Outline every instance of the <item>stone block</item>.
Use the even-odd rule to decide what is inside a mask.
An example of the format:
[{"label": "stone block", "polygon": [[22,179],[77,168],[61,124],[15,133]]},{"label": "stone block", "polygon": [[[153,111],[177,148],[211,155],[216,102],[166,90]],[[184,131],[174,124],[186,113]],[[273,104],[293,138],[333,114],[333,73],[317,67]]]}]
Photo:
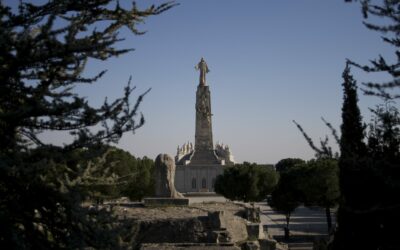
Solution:
[{"label": "stone block", "polygon": [[259,242],[260,246],[260,250],[276,250],[276,244],[277,244],[276,240],[270,239],[260,239]]},{"label": "stone block", "polygon": [[260,223],[248,223],[246,226],[247,231],[249,239],[259,239],[264,238],[264,234],[263,229]]},{"label": "stone block", "polygon": [[209,212],[208,214],[209,224],[211,228],[216,229],[226,229],[227,227],[226,218],[224,214],[224,211],[216,211],[214,212]]},{"label": "stone block", "polygon": [[231,237],[230,233],[226,230],[221,230],[223,231],[213,231],[209,233],[209,243],[227,243],[231,242]]},{"label": "stone block", "polygon": [[250,221],[251,222],[260,222],[260,209],[259,207],[251,206],[246,206],[245,209],[245,213],[246,219]]},{"label": "stone block", "polygon": [[244,243],[244,247],[242,247],[246,250],[260,250],[260,246],[258,242],[259,241],[248,241]]}]

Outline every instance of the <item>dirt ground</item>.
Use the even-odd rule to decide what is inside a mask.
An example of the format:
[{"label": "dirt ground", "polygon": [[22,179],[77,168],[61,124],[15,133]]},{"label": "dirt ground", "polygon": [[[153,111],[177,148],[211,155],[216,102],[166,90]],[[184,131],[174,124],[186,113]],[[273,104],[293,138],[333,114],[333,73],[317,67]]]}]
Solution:
[{"label": "dirt ground", "polygon": [[176,219],[191,218],[201,216],[207,216],[208,212],[217,211],[223,211],[235,214],[244,209],[243,207],[237,204],[230,202],[223,203],[217,202],[205,202],[203,203],[197,203],[191,204],[187,207],[159,207],[153,208],[145,207],[139,203],[135,204],[122,204],[119,206],[114,206],[113,210],[119,217],[122,216],[122,217],[135,219],[143,221],[147,220],[170,219]]}]

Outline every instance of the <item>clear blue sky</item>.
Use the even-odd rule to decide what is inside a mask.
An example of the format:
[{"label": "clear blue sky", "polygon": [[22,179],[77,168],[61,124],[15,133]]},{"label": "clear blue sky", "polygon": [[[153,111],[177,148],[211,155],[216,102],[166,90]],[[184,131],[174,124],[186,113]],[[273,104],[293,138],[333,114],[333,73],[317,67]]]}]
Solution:
[{"label": "clear blue sky", "polygon": [[[262,163],[275,163],[285,157],[312,158],[314,154],[292,122],[296,119],[316,142],[330,132],[321,121],[321,115],[339,129],[342,98],[341,77],[347,57],[363,64],[381,54],[388,54],[391,50],[383,44],[378,34],[368,30],[363,26],[359,3],[349,4],[343,1],[299,0],[268,0],[240,1],[205,0],[201,1],[180,1],[180,5],[158,16],[150,18],[140,27],[148,32],[142,36],[133,36],[124,31],[127,40],[121,43],[121,47],[133,47],[136,51],[104,63],[92,63],[88,69],[89,73],[108,68],[108,73],[95,85],[79,88],[81,94],[87,96],[91,103],[100,104],[106,96],[113,98],[121,95],[124,86],[131,74],[138,94],[152,87],[141,107],[147,123],[133,135],[127,133],[117,145],[138,157],[147,156],[153,158],[160,153],[175,155],[176,147],[188,141],[194,142],[195,122],[195,93],[198,82],[198,72],[193,68],[201,57],[205,58],[211,71],[206,77],[211,89],[214,143],[219,141],[229,145],[238,162],[246,161]],[[376,98],[360,96],[360,103],[364,117],[369,118],[368,109],[381,101]],[[370,78],[354,68],[353,73],[359,82]],[[65,140],[64,136],[45,135],[49,140],[59,143]],[[151,3],[159,3],[163,1],[139,1],[139,6],[146,6]]]}]

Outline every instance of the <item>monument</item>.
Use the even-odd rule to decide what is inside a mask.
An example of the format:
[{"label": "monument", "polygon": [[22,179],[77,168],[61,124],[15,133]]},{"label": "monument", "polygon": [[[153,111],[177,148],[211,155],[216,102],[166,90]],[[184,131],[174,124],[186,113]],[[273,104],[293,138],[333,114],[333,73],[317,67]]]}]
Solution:
[{"label": "monument", "polygon": [[217,176],[223,173],[223,167],[234,164],[233,156],[230,151],[229,147],[219,143],[214,147],[213,142],[212,123],[211,100],[211,96],[209,87],[206,81],[206,74],[210,71],[207,64],[202,57],[200,61],[195,67],[200,72],[199,83],[197,87],[195,110],[196,114],[195,133],[195,144],[190,143],[186,143],[182,146],[177,148],[177,154],[175,158],[176,166],[175,181],[176,189],[180,192],[186,193],[195,192],[213,192],[215,181]]},{"label": "monument", "polygon": [[183,197],[184,196],[175,189],[174,181],[175,173],[175,163],[173,158],[166,154],[159,154],[155,161],[154,173],[155,187],[155,197],[148,197],[144,199],[145,206],[187,206],[189,203],[189,199]]}]

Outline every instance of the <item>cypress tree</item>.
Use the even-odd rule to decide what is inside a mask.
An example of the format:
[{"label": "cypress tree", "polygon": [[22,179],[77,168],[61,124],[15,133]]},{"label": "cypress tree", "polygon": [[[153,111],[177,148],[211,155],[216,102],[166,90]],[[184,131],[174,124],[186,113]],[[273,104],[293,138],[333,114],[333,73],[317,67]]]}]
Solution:
[{"label": "cypress tree", "polygon": [[[339,229],[335,237],[335,249],[399,249],[400,245],[398,241],[396,231],[391,228],[396,228],[400,217],[399,212],[400,202],[398,194],[400,189],[400,163],[399,132],[399,116],[395,109],[390,108],[382,109],[378,107],[376,110],[371,109],[376,119],[370,125],[368,136],[368,145],[364,146],[359,140],[361,131],[356,123],[350,124],[348,119],[343,119],[342,133],[349,133],[342,135],[341,145],[342,155],[339,162],[340,170],[340,184],[342,195],[338,217]],[[399,15],[400,1],[381,1],[364,0],[360,1],[364,18],[364,24],[369,30],[380,32],[384,43],[396,49],[393,63],[381,56],[371,60],[371,65],[363,65],[350,61],[349,63],[368,73],[381,72],[387,73],[390,79],[384,82],[371,81],[362,83],[364,87],[363,92],[367,95],[377,96],[386,101],[400,98],[398,92],[400,85],[399,81],[400,69],[399,39],[400,23]],[[343,109],[343,118],[348,117]],[[352,112],[354,121],[357,116]]]},{"label": "cypress tree", "polygon": [[353,213],[355,209],[360,209],[360,205],[363,204],[366,198],[365,195],[366,180],[370,180],[361,174],[364,172],[362,164],[366,151],[366,147],[364,141],[364,135],[365,127],[362,123],[362,119],[358,104],[357,87],[356,82],[350,72],[350,68],[348,62],[342,74],[343,80],[343,96],[342,119],[340,143],[339,174],[339,181],[341,196],[340,205],[338,213],[338,230],[335,236],[335,249],[346,249],[350,246],[355,247],[359,242],[360,238],[364,232],[361,230],[364,225],[363,221]]},{"label": "cypress tree", "polygon": [[346,158],[355,156],[359,156],[365,154],[366,147],[363,141],[365,134],[365,127],[362,123],[362,118],[360,110],[358,106],[357,86],[355,81],[350,73],[350,67],[348,63],[346,63],[346,66],[343,72],[342,77],[344,81],[342,85],[343,87],[343,95],[342,116],[341,135],[340,142],[340,146],[341,158]]}]

